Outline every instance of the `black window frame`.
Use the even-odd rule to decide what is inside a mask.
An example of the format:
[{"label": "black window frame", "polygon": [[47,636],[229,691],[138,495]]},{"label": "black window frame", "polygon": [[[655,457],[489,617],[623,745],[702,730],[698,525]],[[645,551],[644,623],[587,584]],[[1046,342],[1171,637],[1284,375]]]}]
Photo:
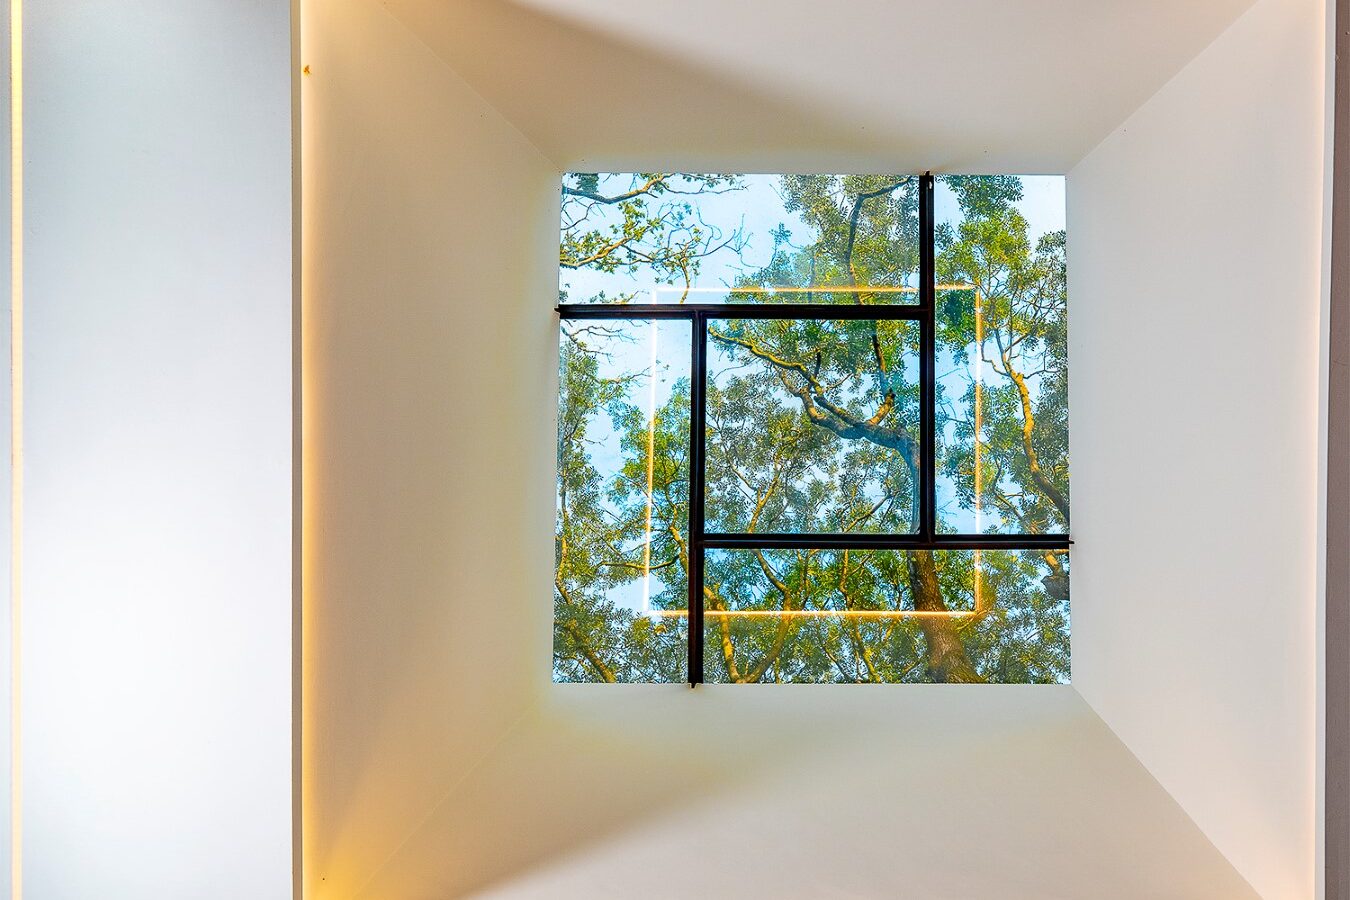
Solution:
[{"label": "black window frame", "polygon": [[[559,320],[683,320],[691,323],[690,422],[688,527],[689,537],[687,678],[691,687],[704,682],[704,615],[703,592],[705,552],[709,549],[1010,550],[1068,550],[1073,543],[1068,534],[989,534],[939,533],[936,529],[936,392],[934,176],[930,173],[919,176],[920,280],[917,303],[836,305],[815,303],[787,304],[727,303],[715,304],[625,304],[565,303],[555,307]],[[719,319],[761,320],[792,319],[915,321],[920,324],[920,529],[912,533],[706,533],[704,507],[706,496],[706,409],[708,321]]]}]

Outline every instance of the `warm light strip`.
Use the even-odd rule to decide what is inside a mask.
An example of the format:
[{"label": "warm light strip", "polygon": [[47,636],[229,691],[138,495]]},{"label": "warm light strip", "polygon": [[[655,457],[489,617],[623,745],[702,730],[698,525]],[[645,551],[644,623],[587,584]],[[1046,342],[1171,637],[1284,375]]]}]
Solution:
[{"label": "warm light strip", "polygon": [[[958,618],[973,616],[975,611],[871,610],[704,610],[704,618],[822,618],[826,617],[839,618],[879,618],[938,617]],[[647,614],[654,617],[687,617],[687,610],[653,610]]]},{"label": "warm light strip", "polygon": [[[917,293],[917,287],[887,285],[883,286],[847,286],[832,285],[811,287],[789,286],[701,287],[658,287],[653,290],[653,298],[661,291],[685,293],[705,293],[728,294],[746,293],[753,294],[800,293]],[[940,284],[935,286],[936,290],[973,290],[976,286],[968,284]]]},{"label": "warm light strip", "polygon": [[[860,292],[871,293],[916,293],[919,289],[915,287],[889,285],[885,286],[845,286],[831,285],[813,287],[791,286],[698,287],[687,288],[689,293],[846,293]],[[676,290],[684,294],[686,288],[673,287],[666,290]]]},{"label": "warm light strip", "polygon": [[646,481],[647,499],[645,529],[645,540],[643,558],[643,612],[650,612],[650,586],[652,530],[654,499],[654,439],[656,427],[656,398],[657,380],[656,373],[658,354],[658,322],[654,319],[650,322],[651,342],[651,350],[649,376],[650,383],[649,400],[650,421],[647,438],[647,464]]},{"label": "warm light strip", "polygon": [[11,545],[11,651],[10,729],[11,733],[10,810],[10,900],[20,900],[22,893],[22,776],[21,707],[21,624],[23,473],[23,166],[23,85],[22,0],[10,0],[11,210]]},{"label": "warm light strip", "polygon": [[[982,417],[983,329],[982,298],[979,290],[975,288],[974,297],[976,352],[972,360],[974,370],[974,423],[973,436],[975,504],[974,513],[976,534],[982,533],[982,458],[981,445]],[[981,567],[982,563],[982,552],[976,549],[973,556],[973,578],[975,605],[977,611],[983,611]]]}]

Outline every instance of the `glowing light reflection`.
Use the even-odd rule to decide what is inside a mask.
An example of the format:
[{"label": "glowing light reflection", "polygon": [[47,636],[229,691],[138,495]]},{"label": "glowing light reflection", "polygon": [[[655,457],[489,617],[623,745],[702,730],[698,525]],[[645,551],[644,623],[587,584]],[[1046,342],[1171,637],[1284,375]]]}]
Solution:
[{"label": "glowing light reflection", "polygon": [[650,613],[651,581],[651,559],[652,527],[654,504],[654,441],[656,426],[658,335],[658,321],[652,320],[650,324],[650,342],[651,346],[649,374],[649,423],[646,452],[647,457],[645,531],[643,557],[643,612]]},{"label": "glowing light reflection", "polygon": [[[982,405],[983,317],[981,292],[976,288],[974,292],[975,320],[975,337],[976,351],[971,362],[974,380],[974,426],[973,433],[975,502],[974,507],[975,533],[983,533],[982,524]],[[973,556],[973,582],[975,610],[984,611],[982,584],[982,551],[976,549]]]},{"label": "glowing light reflection", "polygon": [[[930,617],[962,618],[976,615],[976,611],[872,610],[704,610],[704,618],[764,618],[771,617],[794,618],[887,618]],[[687,616],[687,610],[653,610],[648,614],[654,617],[664,617],[677,618]]]}]

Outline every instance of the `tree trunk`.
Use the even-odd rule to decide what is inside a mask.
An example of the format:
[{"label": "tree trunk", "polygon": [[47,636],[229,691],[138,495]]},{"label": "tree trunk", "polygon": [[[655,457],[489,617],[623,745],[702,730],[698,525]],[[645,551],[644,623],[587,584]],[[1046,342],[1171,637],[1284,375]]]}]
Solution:
[{"label": "tree trunk", "polygon": [[[944,615],[922,615],[917,618],[927,646],[927,667],[933,681],[953,683],[981,683],[985,681],[971,663],[951,617]],[[947,613],[948,609],[943,599],[932,553],[923,551],[909,551],[908,556],[909,578],[916,611],[927,613]]]}]

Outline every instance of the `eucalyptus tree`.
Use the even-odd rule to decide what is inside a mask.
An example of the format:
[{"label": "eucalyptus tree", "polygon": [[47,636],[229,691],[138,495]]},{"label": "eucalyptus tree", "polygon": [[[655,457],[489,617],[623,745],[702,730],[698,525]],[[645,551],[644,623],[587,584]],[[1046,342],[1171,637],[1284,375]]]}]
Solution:
[{"label": "eucalyptus tree", "polygon": [[[1061,551],[793,549],[709,550],[703,582],[708,679],[732,681],[1056,681],[1068,677],[1067,572]],[[706,522],[709,531],[751,533],[908,533],[917,530],[921,481],[917,322],[854,317],[845,319],[727,318],[709,322],[706,436]],[[564,680],[682,680],[688,576],[689,388],[688,373],[670,375],[657,406],[654,363],[637,352],[645,322],[564,321],[559,418],[559,500],[555,619],[555,675]],[[1067,530],[1067,425],[1063,232],[1030,241],[1017,178],[952,178],[947,184],[961,216],[937,230],[938,351],[948,371],[940,381],[939,470],[950,486],[952,517],[989,508],[990,530],[1040,534]],[[911,176],[811,176],[783,176],[777,194],[800,234],[779,223],[767,257],[759,266],[737,265],[724,299],[750,304],[806,302],[857,305],[911,302],[919,267],[918,180]],[[669,285],[679,301],[687,300],[704,262],[732,253],[743,264],[748,239],[738,228],[704,221],[697,199],[744,189],[735,177],[640,174],[615,189],[595,176],[570,176],[565,186],[560,264],[566,269],[632,276],[632,284]],[[613,280],[569,301],[630,302],[641,293]],[[619,600],[639,582],[646,586],[645,612]]]}]

